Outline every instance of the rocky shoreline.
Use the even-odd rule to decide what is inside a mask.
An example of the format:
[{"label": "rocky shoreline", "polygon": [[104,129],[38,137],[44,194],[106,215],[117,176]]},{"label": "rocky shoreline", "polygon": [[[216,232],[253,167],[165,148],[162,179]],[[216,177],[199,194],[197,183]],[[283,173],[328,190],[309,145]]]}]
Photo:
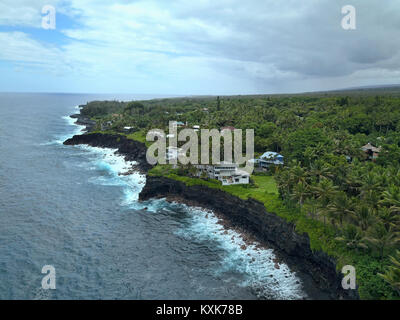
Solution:
[{"label": "rocky shoreline", "polygon": [[123,156],[126,161],[136,161],[135,169],[139,170],[142,173],[146,173],[152,166],[147,162],[146,157],[147,148],[143,143],[129,139],[123,136],[115,134],[88,133],[80,135],[76,135],[71,138],[64,141],[63,145],[89,145],[93,147],[107,148],[118,149],[116,153]]},{"label": "rocky shoreline", "polygon": [[[295,232],[295,226],[273,213],[267,212],[264,205],[255,199],[242,200],[221,190],[211,189],[204,186],[187,186],[181,182],[163,177],[147,176],[146,180],[146,184],[139,196],[139,200],[143,201],[152,198],[166,198],[170,201],[175,201],[211,210],[222,219],[224,225],[241,233],[247,241],[256,241],[267,247],[275,249],[277,257],[287,263],[292,270],[300,272],[306,279],[305,283],[311,283],[325,293],[323,299],[359,299],[357,290],[344,290],[341,285],[342,275],[336,271],[336,261],[322,252],[313,252],[310,247],[310,242],[307,234],[299,234]],[[117,153],[125,157],[125,161],[133,161],[137,163],[136,169],[143,173],[147,173],[152,166],[147,163],[146,158],[147,147],[143,143],[131,140],[121,135],[94,133],[77,135],[65,141],[64,145],[74,145],[85,144],[90,146],[117,149]],[[280,266],[277,260],[275,267]]]},{"label": "rocky shoreline", "polygon": [[181,182],[164,177],[148,176],[146,180],[146,184],[139,196],[140,201],[156,198],[166,198],[170,201],[182,202],[188,205],[200,207],[211,210],[222,219],[224,226],[233,229],[244,235],[244,239],[251,242],[256,241],[267,247],[275,249],[275,253],[278,258],[275,267],[279,266],[278,260],[283,260],[292,270],[300,273],[304,283],[309,283],[310,281],[324,293],[324,299],[360,299],[356,290],[344,290],[341,285],[342,275],[336,271],[336,261],[322,252],[312,252],[308,235],[295,233],[295,226],[273,213],[267,212],[263,204],[255,199],[243,200],[220,190],[198,185],[188,186]]},{"label": "rocky shoreline", "polygon": [[96,124],[96,122],[86,117],[81,114],[74,114],[70,116],[70,117],[74,119],[77,119],[75,123],[75,124],[84,126],[86,127],[84,131],[89,132],[91,132]]}]

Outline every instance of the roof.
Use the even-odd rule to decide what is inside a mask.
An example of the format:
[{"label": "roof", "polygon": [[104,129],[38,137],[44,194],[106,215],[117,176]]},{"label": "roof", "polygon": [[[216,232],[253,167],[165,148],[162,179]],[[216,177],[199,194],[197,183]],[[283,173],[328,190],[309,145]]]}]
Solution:
[{"label": "roof", "polygon": [[283,156],[276,152],[268,151],[264,153],[260,158],[260,159],[271,160],[278,158],[283,158]]},{"label": "roof", "polygon": [[236,174],[244,176],[250,176],[250,174],[246,171],[239,169],[237,169],[236,172]]},{"label": "roof", "polygon": [[364,151],[372,150],[370,151],[374,152],[380,152],[381,150],[381,148],[380,147],[376,147],[374,146],[370,143],[367,144],[360,148]]},{"label": "roof", "polygon": [[266,163],[278,165],[282,165],[284,164],[283,159],[284,157],[276,152],[268,151],[269,152],[265,152],[255,163]]},{"label": "roof", "polygon": [[229,126],[225,126],[227,127],[223,127],[222,126],[221,131],[224,130],[231,130],[232,131],[236,129],[235,127]]}]

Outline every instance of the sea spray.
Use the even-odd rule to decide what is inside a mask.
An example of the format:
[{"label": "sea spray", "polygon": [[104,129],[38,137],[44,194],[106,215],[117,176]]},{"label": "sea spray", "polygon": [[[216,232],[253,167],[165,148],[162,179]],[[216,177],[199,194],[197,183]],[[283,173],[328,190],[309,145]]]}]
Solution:
[{"label": "sea spray", "polygon": [[294,272],[293,273],[285,263],[278,263],[272,249],[261,248],[258,242],[254,242],[250,244],[245,242],[242,235],[233,230],[227,229],[222,225],[220,220],[213,212],[199,208],[184,206],[190,218],[190,224],[185,228],[178,231],[177,234],[189,239],[200,241],[212,241],[216,243],[223,253],[220,259],[220,266],[214,270],[216,276],[223,273],[235,272],[243,275],[245,277],[240,285],[250,287],[257,293],[260,298],[269,299],[304,299],[306,296],[302,288],[301,282]]}]

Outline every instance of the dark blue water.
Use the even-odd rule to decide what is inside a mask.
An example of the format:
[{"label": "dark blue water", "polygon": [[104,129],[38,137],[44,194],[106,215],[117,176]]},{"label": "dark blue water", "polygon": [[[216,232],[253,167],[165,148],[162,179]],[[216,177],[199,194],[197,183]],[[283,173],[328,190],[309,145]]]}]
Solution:
[{"label": "dark blue water", "polygon": [[[80,130],[67,115],[78,112],[75,106],[94,99],[127,98],[122,97],[44,94],[0,94],[0,299],[260,299],[305,298],[300,279],[283,264],[279,270],[275,269],[272,250],[258,250],[254,245],[242,250],[243,240],[233,231],[225,232],[214,215],[198,209],[176,204],[169,204],[162,200],[138,203],[137,198],[145,180],[142,175],[118,176],[129,167],[120,157],[113,155],[113,151],[80,146],[74,147],[61,145],[64,140]],[[41,288],[43,265],[53,265],[56,270],[56,290],[45,290]]]}]

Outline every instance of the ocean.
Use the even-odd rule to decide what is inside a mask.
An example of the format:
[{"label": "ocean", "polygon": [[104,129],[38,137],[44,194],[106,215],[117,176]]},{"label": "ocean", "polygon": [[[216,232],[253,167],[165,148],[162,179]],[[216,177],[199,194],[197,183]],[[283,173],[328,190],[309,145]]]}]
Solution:
[{"label": "ocean", "polygon": [[[145,176],[137,173],[128,176],[120,175],[130,167],[113,150],[79,146],[63,146],[63,141],[83,130],[68,116],[79,111],[77,106],[92,100],[119,99],[150,99],[152,96],[120,96],[108,95],[0,93],[0,299],[307,299],[302,280],[283,262],[278,270],[274,266],[274,251],[250,245],[244,250],[242,236],[234,231],[226,232],[213,213],[160,199],[139,203],[138,196],[145,182]],[[55,268],[56,290],[42,289],[42,267],[49,264]]]}]

